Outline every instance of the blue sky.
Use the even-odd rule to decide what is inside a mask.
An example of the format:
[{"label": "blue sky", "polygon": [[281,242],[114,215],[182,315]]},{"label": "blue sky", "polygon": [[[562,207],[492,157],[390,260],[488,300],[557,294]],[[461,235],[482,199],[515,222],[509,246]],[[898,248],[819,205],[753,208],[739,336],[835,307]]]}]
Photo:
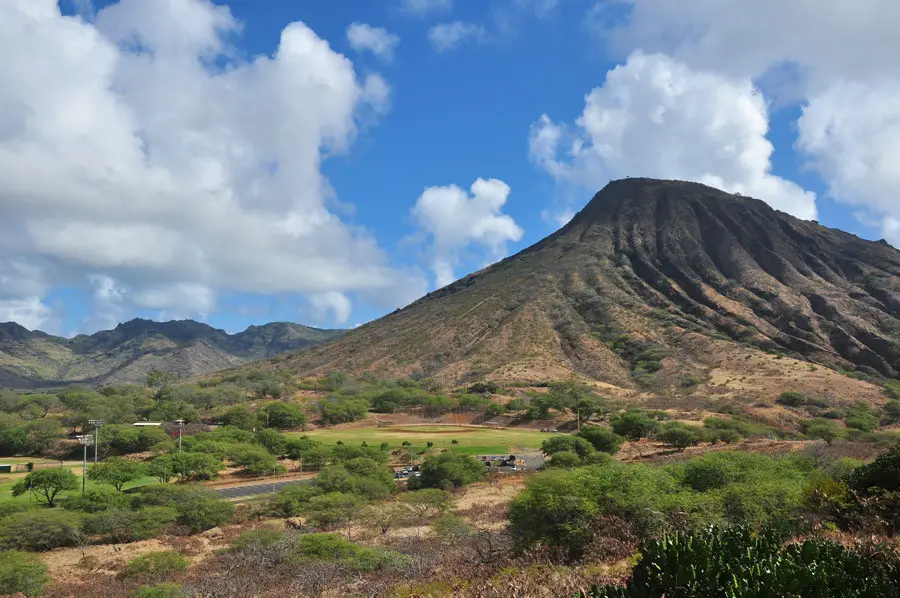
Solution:
[{"label": "blue sky", "polygon": [[[752,12],[736,0],[688,0],[410,0],[302,2],[233,0],[214,4],[199,0],[90,2],[63,0],[56,15],[52,0],[14,0],[0,17],[17,37],[0,48],[0,89],[25,90],[0,100],[16,108],[0,127],[0,232],[10,231],[0,253],[0,317],[65,335],[96,330],[136,316],[159,319],[193,317],[230,331],[278,319],[331,328],[369,321],[446,282],[538,241],[586,203],[611,177],[648,176],[697,180],[764,199],[777,208],[873,239],[886,237],[896,244],[900,208],[888,192],[897,177],[883,162],[897,148],[896,68],[867,45],[896,43],[887,38],[900,15],[890,2],[868,0],[881,19],[829,16],[820,5],[803,1],[788,9],[764,0]],[[798,33],[800,22],[819,33]],[[35,152],[20,150],[28,137]]]}]

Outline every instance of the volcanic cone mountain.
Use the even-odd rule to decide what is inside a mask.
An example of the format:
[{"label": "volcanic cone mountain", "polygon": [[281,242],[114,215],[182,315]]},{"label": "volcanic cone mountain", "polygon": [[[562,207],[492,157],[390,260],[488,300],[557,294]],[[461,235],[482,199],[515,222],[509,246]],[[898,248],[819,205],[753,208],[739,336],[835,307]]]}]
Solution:
[{"label": "volcanic cone mountain", "polygon": [[564,228],[517,254],[428,295],[405,308],[355,330],[334,341],[293,355],[277,364],[305,375],[336,369],[392,375],[431,376],[453,385],[484,377],[506,382],[557,379],[573,374],[626,390],[664,394],[705,387],[708,392],[737,395],[769,392],[767,380],[780,379],[779,390],[787,386],[830,392],[872,394],[875,387],[851,378],[895,377],[900,368],[900,253],[884,241],[872,242],[776,211],[762,201],[728,193],[697,183],[643,179],[612,181]]}]

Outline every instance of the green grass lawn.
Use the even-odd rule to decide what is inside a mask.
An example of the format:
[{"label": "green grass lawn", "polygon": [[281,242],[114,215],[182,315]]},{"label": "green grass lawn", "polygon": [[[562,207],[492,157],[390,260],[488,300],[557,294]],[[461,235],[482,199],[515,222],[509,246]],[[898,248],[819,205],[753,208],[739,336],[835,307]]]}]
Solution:
[{"label": "green grass lawn", "polygon": [[[5,475],[0,475],[0,503],[13,502],[27,504],[40,504],[33,496],[30,491],[18,497],[12,497],[12,487],[20,480],[24,478],[26,474]],[[149,484],[157,483],[156,479],[152,477],[142,477],[124,486],[123,490]],[[113,486],[100,484],[88,479],[86,483],[86,489],[96,489],[104,487],[113,491]],[[78,481],[76,490],[65,492],[59,496],[63,498],[69,495],[80,494],[81,490],[81,477],[80,472],[76,476]]]},{"label": "green grass lawn", "polygon": [[348,444],[358,444],[364,441],[373,446],[386,442],[393,448],[400,447],[405,440],[413,444],[413,448],[423,448],[429,441],[434,443],[434,448],[445,448],[470,454],[493,453],[504,453],[515,448],[536,448],[551,435],[533,430],[479,428],[437,425],[433,426],[409,426],[354,428],[325,428],[303,433],[292,433],[298,435],[306,434],[312,438],[331,444],[340,440]]}]

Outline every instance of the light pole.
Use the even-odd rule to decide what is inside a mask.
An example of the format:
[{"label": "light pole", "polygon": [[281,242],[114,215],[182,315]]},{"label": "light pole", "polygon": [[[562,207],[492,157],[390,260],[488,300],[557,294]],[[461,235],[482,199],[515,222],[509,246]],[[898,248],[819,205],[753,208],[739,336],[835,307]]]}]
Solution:
[{"label": "light pole", "polygon": [[91,419],[88,423],[93,426],[95,431],[94,438],[94,445],[95,449],[94,454],[94,463],[96,464],[98,461],[99,433],[99,429],[104,424],[104,420],[95,419]]},{"label": "light pole", "polygon": [[185,422],[186,421],[182,419],[178,419],[173,422],[178,426],[179,434],[179,441],[178,445],[179,451],[179,455],[182,451],[182,433]]},{"label": "light pole", "polygon": [[82,486],[82,495],[85,495],[86,481],[87,450],[88,445],[94,444],[94,437],[90,435],[80,435],[76,437],[79,442],[83,444],[84,448],[83,467]]}]

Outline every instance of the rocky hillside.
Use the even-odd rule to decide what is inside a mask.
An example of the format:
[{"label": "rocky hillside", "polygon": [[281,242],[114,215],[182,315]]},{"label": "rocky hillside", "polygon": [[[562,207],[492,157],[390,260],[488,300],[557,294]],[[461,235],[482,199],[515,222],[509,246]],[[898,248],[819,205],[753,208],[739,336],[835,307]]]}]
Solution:
[{"label": "rocky hillside", "polygon": [[149,369],[155,368],[182,376],[194,376],[273,356],[291,350],[312,346],[341,334],[341,330],[322,330],[291,323],[279,322],[249,328],[241,333],[230,335],[223,331],[191,320],[163,322],[136,319],[119,325],[115,329],[67,339],[36,331],[32,332],[15,323],[0,323],[0,388],[29,388],[51,386],[73,382],[96,383],[143,382]]},{"label": "rocky hillside", "polygon": [[881,391],[864,380],[897,376],[900,364],[900,252],[882,241],[872,242],[773,210],[766,203],[690,182],[631,179],[609,183],[568,225],[530,248],[430,294],[407,307],[354,330],[334,342],[278,359],[271,367],[288,368],[303,376],[333,370],[433,377],[453,385],[484,377],[510,382],[555,379],[574,374],[624,392],[669,397],[687,393],[767,399],[787,388],[830,394],[877,398]]}]

